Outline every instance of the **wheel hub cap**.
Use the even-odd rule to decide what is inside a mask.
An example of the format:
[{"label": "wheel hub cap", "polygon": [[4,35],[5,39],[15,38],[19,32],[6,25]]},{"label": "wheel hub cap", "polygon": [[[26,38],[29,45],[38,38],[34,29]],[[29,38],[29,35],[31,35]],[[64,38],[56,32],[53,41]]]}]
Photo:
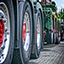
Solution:
[{"label": "wheel hub cap", "polygon": [[36,30],[37,40],[37,46],[39,50],[40,47],[40,18],[38,18]]},{"label": "wheel hub cap", "polygon": [[24,15],[24,16],[23,29],[23,38],[24,50],[27,51],[29,47],[30,41],[30,23],[29,19],[30,21],[29,15],[26,11]]}]

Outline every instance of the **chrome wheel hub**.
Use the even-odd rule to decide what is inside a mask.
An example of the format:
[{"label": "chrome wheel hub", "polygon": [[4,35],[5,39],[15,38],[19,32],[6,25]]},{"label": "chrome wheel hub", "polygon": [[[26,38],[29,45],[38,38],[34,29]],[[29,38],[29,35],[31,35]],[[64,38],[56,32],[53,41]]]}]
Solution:
[{"label": "chrome wheel hub", "polygon": [[30,42],[30,22],[29,15],[26,11],[24,15],[24,16],[23,29],[23,37],[24,49],[26,52],[28,50]]},{"label": "chrome wheel hub", "polygon": [[40,18],[38,18],[37,22],[37,26],[36,30],[37,34],[37,46],[39,50],[40,46]]}]

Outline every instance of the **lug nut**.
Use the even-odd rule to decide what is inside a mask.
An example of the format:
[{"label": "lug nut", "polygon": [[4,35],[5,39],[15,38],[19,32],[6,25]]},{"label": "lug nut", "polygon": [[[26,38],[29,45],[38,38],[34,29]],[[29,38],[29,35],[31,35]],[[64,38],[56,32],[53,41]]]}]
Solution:
[{"label": "lug nut", "polygon": [[4,41],[5,43],[7,41],[7,37]]},{"label": "lug nut", "polygon": [[3,22],[6,23],[6,21]]},{"label": "lug nut", "polygon": [[9,32],[6,33],[9,34]]},{"label": "lug nut", "polygon": [[5,32],[9,31],[7,30],[9,29],[5,29]]},{"label": "lug nut", "polygon": [[7,21],[7,19],[5,18],[3,20],[5,24]]},{"label": "lug nut", "polygon": [[0,48],[2,49],[2,50],[6,47],[4,46]]}]

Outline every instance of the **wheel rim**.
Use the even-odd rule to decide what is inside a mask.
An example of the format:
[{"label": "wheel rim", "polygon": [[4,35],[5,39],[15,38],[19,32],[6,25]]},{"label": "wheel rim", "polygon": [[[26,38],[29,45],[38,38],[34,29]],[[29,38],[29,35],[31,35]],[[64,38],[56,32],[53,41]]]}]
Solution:
[{"label": "wheel rim", "polygon": [[6,5],[4,4],[6,3],[0,2],[0,63],[3,63],[4,62],[6,58],[8,53],[9,45],[10,41],[9,43],[10,39],[10,22],[8,10]]},{"label": "wheel rim", "polygon": [[24,50],[27,51],[29,47],[30,41],[30,21],[28,12],[25,12],[24,16],[23,27],[23,38]]},{"label": "wheel rim", "polygon": [[36,31],[37,37],[37,46],[39,50],[40,48],[40,18],[38,18],[37,23]]}]

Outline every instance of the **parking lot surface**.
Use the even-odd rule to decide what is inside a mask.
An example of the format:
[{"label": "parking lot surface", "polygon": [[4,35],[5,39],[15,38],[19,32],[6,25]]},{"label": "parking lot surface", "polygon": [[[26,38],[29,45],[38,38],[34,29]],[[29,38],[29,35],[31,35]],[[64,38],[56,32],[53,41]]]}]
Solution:
[{"label": "parking lot surface", "polygon": [[60,44],[54,44],[44,45],[44,47],[41,51],[40,56],[38,59],[31,59],[28,64],[64,64],[64,42],[60,42]]}]

